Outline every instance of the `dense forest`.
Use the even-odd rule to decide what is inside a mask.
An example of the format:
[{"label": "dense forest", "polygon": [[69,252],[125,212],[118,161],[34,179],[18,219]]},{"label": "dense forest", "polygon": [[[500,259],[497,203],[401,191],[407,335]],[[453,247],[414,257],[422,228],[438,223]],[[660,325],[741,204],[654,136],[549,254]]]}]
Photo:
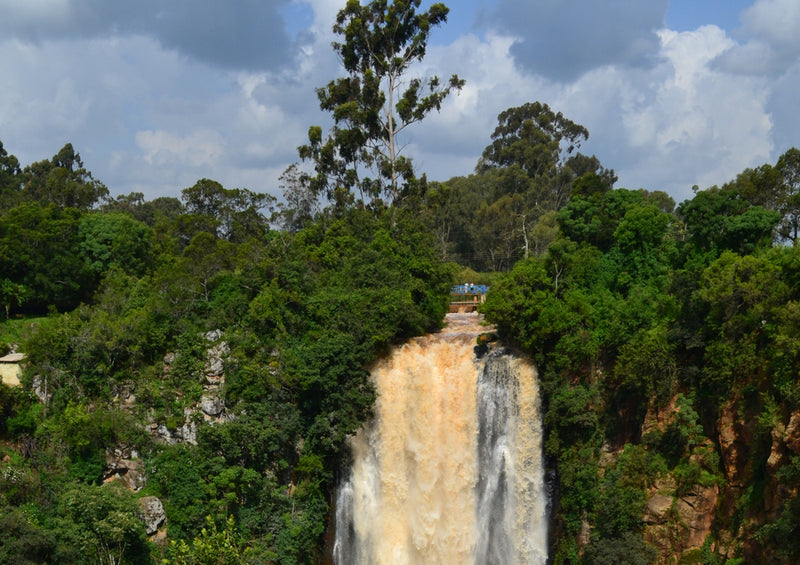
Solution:
[{"label": "dense forest", "polygon": [[447,7],[436,3],[423,13],[416,1],[346,3],[333,26],[342,42],[333,44],[347,75],[319,89],[320,107],[334,118],[329,132],[312,125],[298,162],[284,172],[275,197],[202,179],[173,197],[146,200],[140,192],[118,196],[92,175],[70,142],[50,158],[23,166],[0,142],[0,353],[24,352],[22,386],[0,387],[0,563],[319,563],[327,559],[335,481],[348,461],[347,439],[370,417],[375,395],[368,368],[395,344],[442,327],[451,284],[468,280],[493,284],[482,311],[503,340],[531,357],[539,368],[545,405],[546,453],[552,473],[552,553],[555,564],[797,562],[800,558],[800,340],[800,149],[789,149],[775,163],[743,170],[732,182],[696,190],[693,198],[677,205],[665,192],[615,188],[616,173],[580,150],[590,132],[544,103],[530,101],[504,111],[473,173],[443,182],[428,181],[399,150],[394,137],[440,107],[465,84],[458,77],[405,80],[411,64],[423,58],[429,31],[446,21]]}]

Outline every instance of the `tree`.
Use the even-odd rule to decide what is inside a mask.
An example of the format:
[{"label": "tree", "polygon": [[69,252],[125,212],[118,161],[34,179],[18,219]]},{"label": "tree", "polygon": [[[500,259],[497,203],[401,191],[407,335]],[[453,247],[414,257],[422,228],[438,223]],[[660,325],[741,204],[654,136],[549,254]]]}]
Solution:
[{"label": "tree", "polygon": [[71,143],[67,143],[51,160],[45,160],[33,163],[25,168],[21,173],[23,188],[26,198],[36,201],[52,202],[61,207],[71,207],[81,209],[88,209],[108,197],[108,189],[104,184],[93,178],[91,172],[85,169],[79,153],[75,152]]},{"label": "tree", "polygon": [[10,311],[12,307],[19,307],[23,304],[30,294],[30,290],[24,285],[13,281],[7,278],[2,278],[0,281],[0,303],[5,307],[6,320],[10,319]]},{"label": "tree", "polygon": [[114,199],[100,206],[103,212],[124,212],[153,228],[160,219],[172,220],[183,213],[183,206],[177,198],[171,197],[159,197],[151,201],[146,201],[142,192],[132,192],[127,195],[119,195]]},{"label": "tree", "polygon": [[748,168],[738,175],[735,180],[722,186],[721,193],[736,193],[741,198],[756,206],[760,206],[769,211],[778,211],[782,216],[776,230],[776,237],[785,242],[796,242],[800,236],[800,149],[791,148],[780,156],[775,166],[765,164],[754,169]]},{"label": "tree", "polygon": [[3,277],[29,289],[22,302],[35,309],[45,310],[50,304],[60,308],[73,308],[79,301],[89,299],[94,288],[90,283],[89,272],[81,256],[79,232],[80,221],[83,213],[73,208],[64,209],[52,204],[23,203],[7,211],[0,218],[0,261],[3,266]]},{"label": "tree", "polygon": [[632,532],[626,532],[617,538],[595,540],[587,547],[583,562],[589,565],[648,565],[654,562],[657,555],[656,549],[645,543],[642,537]]},{"label": "tree", "polygon": [[282,228],[293,233],[299,231],[313,220],[318,210],[317,196],[311,189],[309,185],[309,176],[300,170],[297,163],[293,163],[279,177],[280,186],[286,203],[278,206],[277,218]]},{"label": "tree", "polygon": [[[426,203],[431,204],[437,235],[442,241],[439,246],[458,260],[477,270],[507,270],[518,259],[544,253],[545,242],[553,239],[555,226],[553,211],[562,209],[573,195],[581,196],[595,194],[599,197],[610,190],[617,178],[613,170],[603,168],[597,158],[574,152],[588,136],[586,128],[553,111],[545,104],[535,102],[506,110],[498,116],[499,123],[477,166],[475,175],[453,179],[447,183],[450,190],[443,193],[440,186],[435,187],[436,196],[447,195],[447,200],[426,195]],[[543,217],[545,224],[538,226]]]},{"label": "tree", "polygon": [[778,232],[784,240],[795,242],[800,238],[800,151],[796,148],[791,148],[780,157],[775,168],[781,176],[783,192],[781,205],[779,209],[782,215],[782,220],[778,228]]},{"label": "tree", "polygon": [[114,212],[108,213],[87,213],[80,221],[78,231],[81,252],[90,270],[98,280],[112,267],[117,267],[129,273],[139,276],[143,275],[150,260],[151,230],[144,224],[125,214]]},{"label": "tree", "polygon": [[235,257],[230,243],[218,239],[206,232],[201,232],[192,238],[191,242],[183,251],[183,255],[186,260],[184,272],[195,276],[202,290],[203,298],[206,303],[209,299],[212,279],[221,271],[232,266]]},{"label": "tree", "polygon": [[709,189],[697,192],[693,199],[680,203],[677,212],[679,217],[685,222],[690,241],[697,250],[719,252],[727,249],[743,253],[749,253],[759,246],[769,245],[772,241],[772,232],[780,220],[780,213],[771,210],[767,210],[761,206],[754,206],[748,201],[742,198],[736,188],[718,188],[714,186]]},{"label": "tree", "polygon": [[741,197],[753,204],[772,210],[779,210],[783,197],[781,193],[782,187],[782,181],[780,171],[768,163],[754,169],[748,168],[738,175],[734,181],[724,184],[722,189],[737,189]]},{"label": "tree", "polygon": [[210,516],[206,516],[207,527],[202,529],[199,536],[195,537],[191,545],[184,540],[172,541],[168,550],[169,562],[178,565],[234,565],[242,563],[247,552],[241,548],[242,542],[233,517],[229,516],[225,524],[225,530],[219,530],[216,523]]},{"label": "tree", "polygon": [[494,193],[496,175],[492,174],[476,175],[465,177],[456,177],[444,183],[433,182],[424,195],[425,208],[431,231],[435,236],[437,249],[443,261],[454,261],[477,270],[483,270],[487,268],[488,257],[483,255],[478,238],[486,226],[481,224],[476,212],[491,201],[490,195]]},{"label": "tree", "polygon": [[181,193],[187,214],[206,217],[214,227],[210,229],[214,235],[235,243],[241,243],[252,237],[262,237],[268,230],[268,220],[262,211],[270,207],[275,199],[271,195],[258,193],[245,189],[226,189],[218,182],[208,179],[200,179],[192,187],[184,189]]},{"label": "tree", "polygon": [[86,563],[95,563],[114,565],[125,562],[148,562],[149,549],[146,544],[144,526],[135,513],[137,509],[133,494],[120,485],[112,484],[101,488],[77,484],[68,486],[59,499],[59,510],[64,519],[59,530],[59,543],[79,548]]},{"label": "tree", "polygon": [[[482,265],[492,271],[508,271],[516,260],[523,256],[527,257],[529,247],[525,221],[527,216],[522,196],[517,194],[503,196],[490,205],[483,204],[476,212],[476,226],[474,230],[474,249],[482,260]],[[528,229],[535,223],[530,222]]]},{"label": "tree", "polygon": [[534,204],[544,210],[561,208],[569,198],[572,181],[587,173],[598,173],[609,190],[616,180],[613,170],[605,171],[597,159],[580,154],[571,155],[590,135],[586,128],[551,110],[549,106],[540,102],[534,102],[507,109],[498,115],[498,124],[491,137],[493,141],[486,147],[476,168],[478,174],[491,169],[501,169],[503,178],[501,186],[504,193],[519,193],[532,192]]},{"label": "tree", "polygon": [[[325,193],[340,206],[346,206],[354,200],[354,191],[358,191],[360,204],[378,204],[381,195],[386,195],[392,204],[398,203],[415,180],[412,162],[402,155],[398,137],[408,126],[420,121],[433,110],[440,110],[442,103],[453,89],[460,90],[465,82],[454,75],[444,84],[437,76],[406,78],[409,68],[424,58],[431,29],[445,22],[449,10],[444,4],[435,3],[425,12],[417,12],[421,0],[374,0],[363,6],[356,0],[350,0],[337,16],[333,31],[344,40],[332,44],[349,76],[331,81],[317,91],[321,109],[331,112],[335,123],[327,139],[323,139],[321,127],[313,125],[309,130],[309,144],[299,147],[300,158],[314,161],[316,175],[311,178],[311,186],[316,193]],[[372,171],[373,177],[363,176],[365,170]]]},{"label": "tree", "polygon": [[20,181],[20,174],[21,172],[18,159],[13,155],[9,155],[3,146],[2,141],[0,141],[0,207],[6,207],[10,203],[15,202],[19,195]]}]

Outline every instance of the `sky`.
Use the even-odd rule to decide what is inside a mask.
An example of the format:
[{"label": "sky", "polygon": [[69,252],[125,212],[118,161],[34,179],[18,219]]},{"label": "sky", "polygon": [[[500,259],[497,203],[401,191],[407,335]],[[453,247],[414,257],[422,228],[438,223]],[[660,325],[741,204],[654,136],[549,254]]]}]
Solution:
[{"label": "sky", "polygon": [[[800,144],[800,0],[444,0],[451,7],[447,23],[432,30],[425,59],[413,73],[444,78],[456,73],[467,82],[463,91],[403,136],[404,152],[431,181],[471,174],[497,123],[498,113],[537,100],[587,128],[591,136],[581,149],[618,173],[617,187],[667,191],[678,203],[691,197],[694,184],[702,188],[729,181],[746,168],[775,162],[783,152]],[[297,147],[305,142],[309,125],[329,125],[329,116],[319,108],[315,89],[344,74],[331,46],[333,20],[345,0],[153,0],[114,3],[104,0],[0,0],[0,142],[25,165],[52,157],[67,141],[73,144],[89,170],[116,195],[142,191],[147,199],[176,195],[202,178],[215,179],[227,188],[244,188],[280,196],[278,176],[298,158]]]}]

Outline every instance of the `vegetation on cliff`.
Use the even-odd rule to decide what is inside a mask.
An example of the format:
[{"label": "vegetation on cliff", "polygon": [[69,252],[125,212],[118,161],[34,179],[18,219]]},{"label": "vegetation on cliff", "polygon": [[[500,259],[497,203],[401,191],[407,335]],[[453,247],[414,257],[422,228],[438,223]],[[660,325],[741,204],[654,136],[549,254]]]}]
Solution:
[{"label": "vegetation on cliff", "polygon": [[[693,532],[677,507],[690,497],[712,497],[704,546],[680,562],[717,563],[768,559],[790,564],[800,557],[794,545],[778,542],[779,536],[797,527],[796,488],[797,447],[786,429],[800,408],[799,358],[796,343],[799,252],[788,229],[795,212],[791,203],[797,191],[798,152],[792,149],[773,166],[745,171],[732,183],[702,191],[673,210],[667,195],[640,190],[600,190],[587,195],[576,191],[557,215],[559,235],[541,256],[521,261],[494,285],[485,305],[486,317],[498,325],[499,333],[533,356],[540,368],[546,400],[547,452],[558,475],[556,563],[575,563],[581,553],[587,563],[617,563],[616,555],[655,555],[643,542],[657,545],[665,562],[677,562]],[[672,500],[672,514],[652,516],[655,494]],[[752,178],[774,169],[772,186],[752,191]]]}]

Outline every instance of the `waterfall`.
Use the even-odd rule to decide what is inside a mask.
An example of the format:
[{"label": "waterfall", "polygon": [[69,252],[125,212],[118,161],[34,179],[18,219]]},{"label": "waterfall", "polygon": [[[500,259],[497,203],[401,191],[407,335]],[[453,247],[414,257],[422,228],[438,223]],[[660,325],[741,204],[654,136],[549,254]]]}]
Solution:
[{"label": "waterfall", "polygon": [[545,564],[547,556],[547,525],[541,419],[537,377],[532,365],[500,348],[478,356],[475,349],[477,336],[486,331],[477,314],[449,314],[443,332],[418,338],[400,347],[371,371],[378,393],[374,419],[351,440],[353,463],[349,475],[337,489],[334,560],[338,565]]}]

